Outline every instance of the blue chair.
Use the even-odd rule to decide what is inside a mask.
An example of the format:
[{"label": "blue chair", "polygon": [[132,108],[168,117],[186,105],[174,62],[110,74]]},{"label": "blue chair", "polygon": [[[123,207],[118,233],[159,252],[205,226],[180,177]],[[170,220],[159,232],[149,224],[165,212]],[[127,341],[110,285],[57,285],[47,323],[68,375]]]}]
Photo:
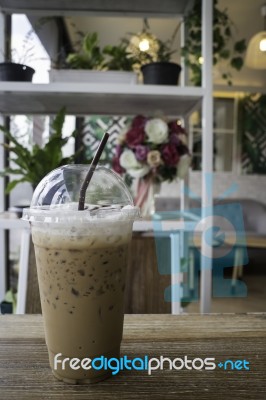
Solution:
[{"label": "blue chair", "polygon": [[[164,297],[166,301],[171,301],[171,314],[180,314],[182,309],[182,302],[188,302],[198,298],[198,274],[195,268],[194,249],[190,245],[189,234],[194,232],[197,225],[200,220],[200,216],[194,214],[186,211],[167,211],[163,212],[157,212],[153,214],[153,224],[155,239],[157,257],[159,273],[171,275],[171,285],[165,289]],[[186,282],[183,281],[186,276]]]}]

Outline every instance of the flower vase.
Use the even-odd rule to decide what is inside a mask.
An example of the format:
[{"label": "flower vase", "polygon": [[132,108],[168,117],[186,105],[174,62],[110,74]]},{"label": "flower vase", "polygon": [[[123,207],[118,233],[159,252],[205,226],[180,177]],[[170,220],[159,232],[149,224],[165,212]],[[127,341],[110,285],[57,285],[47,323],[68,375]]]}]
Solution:
[{"label": "flower vase", "polygon": [[152,180],[146,181],[148,180],[140,179],[138,183],[137,191],[137,195],[135,201],[136,205],[140,207],[142,217],[150,217],[154,214],[155,210],[155,195],[158,195],[160,191],[161,187],[161,183],[156,182]]}]

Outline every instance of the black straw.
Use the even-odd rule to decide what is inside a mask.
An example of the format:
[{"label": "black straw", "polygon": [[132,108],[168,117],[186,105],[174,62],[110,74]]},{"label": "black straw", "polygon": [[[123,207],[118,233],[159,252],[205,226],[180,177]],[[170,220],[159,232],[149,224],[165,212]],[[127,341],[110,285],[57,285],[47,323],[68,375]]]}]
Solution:
[{"label": "black straw", "polygon": [[81,187],[79,198],[78,210],[84,210],[85,201],[86,191],[93,175],[105,146],[107,142],[109,137],[109,133],[106,132],[103,137],[95,154],[85,179]]}]

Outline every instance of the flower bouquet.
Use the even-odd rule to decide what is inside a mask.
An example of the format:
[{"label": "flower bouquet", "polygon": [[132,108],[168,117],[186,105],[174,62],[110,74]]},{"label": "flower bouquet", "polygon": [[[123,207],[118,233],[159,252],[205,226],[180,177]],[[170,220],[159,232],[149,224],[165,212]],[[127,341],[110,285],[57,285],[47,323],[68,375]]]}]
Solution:
[{"label": "flower bouquet", "polygon": [[119,174],[124,175],[125,179],[128,183],[134,178],[138,178],[137,196],[135,200],[137,206],[143,209],[146,201],[151,200],[152,194],[151,194],[154,184],[159,184],[164,181],[172,181],[177,178],[183,179],[187,173],[191,160],[187,144],[187,136],[185,131],[178,120],[168,122],[162,118],[149,118],[139,115],[132,120],[130,128],[119,136],[115,155],[113,161],[113,169]]}]

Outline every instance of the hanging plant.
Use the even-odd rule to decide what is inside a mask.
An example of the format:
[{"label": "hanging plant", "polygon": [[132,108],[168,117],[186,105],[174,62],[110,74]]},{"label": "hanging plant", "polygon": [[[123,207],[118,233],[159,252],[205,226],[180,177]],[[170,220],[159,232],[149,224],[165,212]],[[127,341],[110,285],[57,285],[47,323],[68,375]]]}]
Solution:
[{"label": "hanging plant", "polygon": [[[227,61],[227,70],[222,73],[222,78],[226,80],[228,85],[232,85],[232,75],[230,71],[232,68],[240,71],[244,63],[243,55],[246,49],[246,41],[244,38],[234,43],[233,35],[234,25],[228,16],[228,12],[226,9],[222,11],[218,7],[218,0],[214,0],[213,5],[213,65],[217,65],[221,61]],[[185,18],[186,36],[187,37],[185,46],[181,48],[181,53],[184,58],[185,64],[190,69],[191,75],[191,82],[197,86],[201,85],[202,57],[201,51],[202,29],[201,13],[202,5],[201,0],[195,0],[193,8]]]}]

